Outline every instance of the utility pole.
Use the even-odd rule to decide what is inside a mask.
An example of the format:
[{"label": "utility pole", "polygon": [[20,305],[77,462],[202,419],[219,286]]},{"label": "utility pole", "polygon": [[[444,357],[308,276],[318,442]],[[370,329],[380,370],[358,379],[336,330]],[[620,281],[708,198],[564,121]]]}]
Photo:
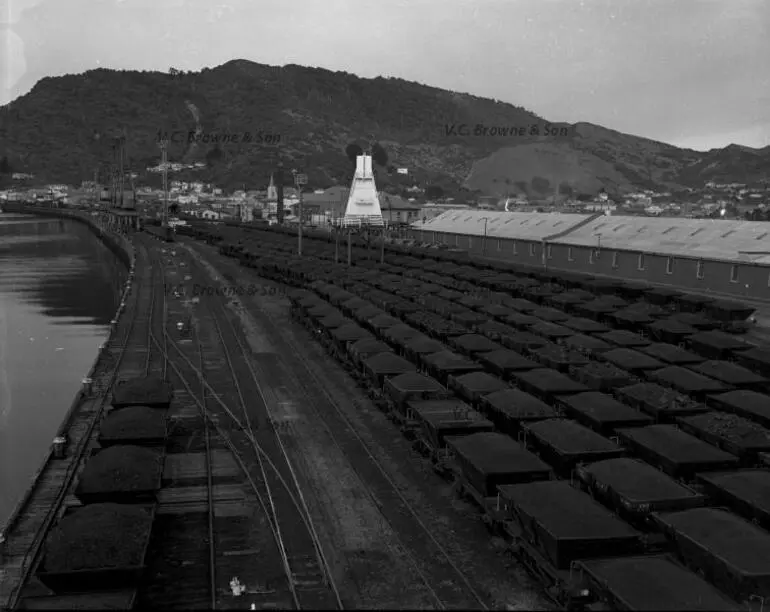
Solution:
[{"label": "utility pole", "polygon": [[484,222],[484,233],[482,243],[482,257],[486,256],[485,255],[486,250],[487,230],[488,217],[482,217],[478,220],[483,220]]},{"label": "utility pole", "polygon": [[292,172],[297,190],[299,199],[298,202],[298,216],[299,220],[298,227],[298,255],[302,257],[302,234],[303,212],[303,207],[302,186],[307,183],[307,175],[300,173],[293,169]]},{"label": "utility pole", "polygon": [[339,264],[339,240],[341,227],[336,223],[334,227],[335,239],[335,264]]},{"label": "utility pole", "polygon": [[123,208],[124,206],[124,185],[125,173],[124,168],[125,146],[125,137],[121,136],[119,139],[119,162],[120,172],[119,177],[120,199],[120,207]]},{"label": "utility pole", "polygon": [[159,142],[162,156],[161,160],[161,164],[163,176],[163,181],[164,201],[162,219],[162,227],[166,228],[168,225],[168,187],[167,174],[168,170],[167,153],[168,140],[164,139]]},{"label": "utility pole", "polygon": [[117,174],[117,143],[114,139],[112,146],[112,159],[110,169],[110,204],[111,208],[115,208],[117,205],[117,180],[116,182]]},{"label": "utility pole", "polygon": [[348,266],[350,267],[352,264],[352,245],[351,240],[352,242],[351,229],[349,225],[348,227],[348,253],[347,251],[348,259]]}]

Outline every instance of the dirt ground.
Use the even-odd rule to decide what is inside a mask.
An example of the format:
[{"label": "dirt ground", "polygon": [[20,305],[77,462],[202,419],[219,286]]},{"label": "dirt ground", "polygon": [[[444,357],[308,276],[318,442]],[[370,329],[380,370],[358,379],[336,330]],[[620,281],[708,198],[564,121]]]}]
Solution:
[{"label": "dirt ground", "polygon": [[[459,587],[460,576],[448,566],[439,578],[436,559],[427,558],[417,541],[426,537],[415,519],[410,533],[386,518],[385,500],[377,499],[369,476],[335,440],[309,399],[317,392],[315,377],[344,412],[346,418],[408,502],[421,523],[426,526],[489,607],[497,609],[552,609],[552,605],[540,594],[540,590],[505,549],[503,541],[492,537],[483,525],[477,509],[457,499],[452,486],[437,477],[428,462],[415,453],[397,429],[371,402],[344,370],[331,360],[305,329],[290,320],[288,299],[259,290],[253,297],[223,297],[239,321],[253,353],[251,362],[264,385],[271,414],[305,490],[306,500],[334,571],[345,607],[367,608],[438,608],[437,595],[450,607],[480,607]],[[190,241],[184,248],[208,269],[210,285],[242,283],[266,287],[276,286],[218,254],[214,248]],[[305,351],[303,361],[295,353],[296,346]],[[421,576],[432,586],[427,588]]]}]

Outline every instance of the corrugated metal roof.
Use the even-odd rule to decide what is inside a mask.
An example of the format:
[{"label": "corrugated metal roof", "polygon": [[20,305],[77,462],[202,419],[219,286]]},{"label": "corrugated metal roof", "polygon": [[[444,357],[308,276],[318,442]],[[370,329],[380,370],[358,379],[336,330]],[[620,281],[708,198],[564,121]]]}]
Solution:
[{"label": "corrugated metal roof", "polygon": [[671,218],[657,218],[622,216],[605,216],[596,219],[553,241],[560,244],[592,246],[600,243],[603,249],[626,249],[675,255],[743,261],[756,261],[767,263],[770,252],[770,222]]},{"label": "corrugated metal roof", "polygon": [[589,215],[577,214],[502,212],[493,211],[462,210],[458,211],[447,211],[424,223],[415,223],[414,228],[431,231],[484,236],[484,219],[487,220],[487,237],[531,239],[539,240],[566,230],[587,219]]}]

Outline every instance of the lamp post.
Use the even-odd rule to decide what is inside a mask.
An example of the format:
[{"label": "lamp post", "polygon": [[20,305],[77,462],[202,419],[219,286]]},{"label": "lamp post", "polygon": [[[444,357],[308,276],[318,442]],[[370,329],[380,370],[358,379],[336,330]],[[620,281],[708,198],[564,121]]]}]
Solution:
[{"label": "lamp post", "polygon": [[487,230],[488,217],[482,217],[478,220],[483,220],[484,222],[484,233],[482,243],[482,257],[486,256],[485,255],[486,244]]}]

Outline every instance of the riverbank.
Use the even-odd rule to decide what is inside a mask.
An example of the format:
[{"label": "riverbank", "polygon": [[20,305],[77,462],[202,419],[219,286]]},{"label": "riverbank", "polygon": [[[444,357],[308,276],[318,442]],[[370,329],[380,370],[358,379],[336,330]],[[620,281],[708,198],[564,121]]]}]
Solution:
[{"label": "riverbank", "polygon": [[[5,211],[8,212],[74,220],[85,224],[94,234],[117,258],[128,270],[129,274],[120,297],[120,302],[125,303],[133,276],[133,270],[135,257],[133,244],[124,236],[111,232],[88,215],[76,211],[72,211],[31,207],[24,207]],[[48,451],[39,467],[32,477],[28,486],[11,512],[0,530],[0,546],[3,540],[13,528],[21,511],[38,485],[38,481],[53,455],[53,447],[49,446]],[[110,326],[109,334],[100,348],[84,380],[95,379],[98,372],[109,369],[111,356],[103,350],[115,336],[123,306],[119,306]],[[82,385],[72,401],[59,426],[56,434],[57,438],[67,434],[73,417],[77,410],[87,399],[84,389],[87,385]]]}]

